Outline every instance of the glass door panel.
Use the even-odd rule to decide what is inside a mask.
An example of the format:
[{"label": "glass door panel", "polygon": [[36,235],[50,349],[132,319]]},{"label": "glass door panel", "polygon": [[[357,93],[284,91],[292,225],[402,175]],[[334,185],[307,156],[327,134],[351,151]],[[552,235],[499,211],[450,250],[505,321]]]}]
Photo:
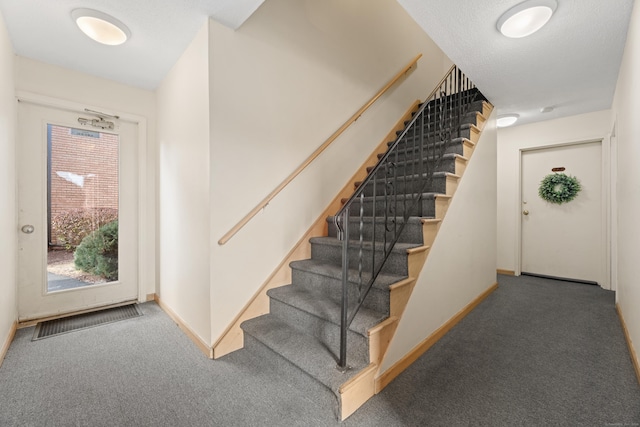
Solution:
[{"label": "glass door panel", "polygon": [[47,124],[47,149],[48,153],[47,172],[47,235],[47,291],[51,292],[118,281],[118,160],[119,136],[114,134],[51,124]]}]

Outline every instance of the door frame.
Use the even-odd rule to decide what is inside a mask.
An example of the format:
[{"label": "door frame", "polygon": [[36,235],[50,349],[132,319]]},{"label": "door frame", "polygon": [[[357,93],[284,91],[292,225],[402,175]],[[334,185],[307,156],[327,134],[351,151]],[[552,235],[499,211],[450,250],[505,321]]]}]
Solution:
[{"label": "door frame", "polygon": [[[136,124],[138,129],[137,135],[138,149],[137,179],[138,183],[137,221],[138,225],[138,263],[137,270],[138,292],[138,302],[146,302],[154,299],[155,295],[156,258],[155,239],[156,219],[155,196],[148,200],[150,188],[154,188],[147,178],[149,174],[148,153],[148,126],[146,117],[123,111],[116,111],[112,108],[59,99],[25,91],[16,91],[16,102],[27,102],[46,107],[75,112],[81,112],[88,108],[95,111],[118,115],[120,120]],[[148,293],[150,284],[154,285],[153,292]]]},{"label": "door frame", "polygon": [[602,240],[605,246],[603,253],[604,278],[605,282],[599,285],[604,289],[611,290],[616,290],[612,287],[611,274],[612,257],[611,250],[611,203],[612,203],[610,179],[611,175],[611,153],[610,134],[605,137],[559,143],[543,144],[519,149],[518,160],[518,196],[516,202],[514,213],[517,219],[516,222],[517,229],[515,243],[516,265],[515,276],[521,275],[522,259],[522,230],[523,220],[521,212],[523,196],[522,191],[522,167],[523,155],[528,152],[571,146],[577,146],[597,142],[601,144],[601,185],[602,191],[601,222],[600,227]]},{"label": "door frame", "polygon": [[614,118],[611,132],[609,136],[609,142],[608,159],[609,171],[607,175],[609,179],[608,196],[609,209],[608,210],[608,222],[607,229],[609,230],[610,244],[608,245],[610,281],[610,289],[616,292],[618,280],[617,274],[618,242],[618,213],[617,190],[618,151],[617,134],[617,114]]}]

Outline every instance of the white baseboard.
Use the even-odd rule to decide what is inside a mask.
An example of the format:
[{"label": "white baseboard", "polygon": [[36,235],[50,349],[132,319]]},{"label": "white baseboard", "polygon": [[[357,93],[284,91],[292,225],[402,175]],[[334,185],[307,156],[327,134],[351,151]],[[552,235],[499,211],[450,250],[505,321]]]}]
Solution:
[{"label": "white baseboard", "polygon": [[170,307],[163,303],[160,297],[156,293],[155,300],[158,305],[179,327],[196,345],[208,358],[213,359],[213,348],[205,343],[184,321],[181,317],[176,314]]}]

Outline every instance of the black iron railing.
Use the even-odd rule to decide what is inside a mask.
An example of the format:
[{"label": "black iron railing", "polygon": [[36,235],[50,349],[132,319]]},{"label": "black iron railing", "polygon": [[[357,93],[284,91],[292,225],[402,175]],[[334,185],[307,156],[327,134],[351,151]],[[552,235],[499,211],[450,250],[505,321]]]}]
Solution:
[{"label": "black iron railing", "polygon": [[[454,65],[436,87],[406,127],[335,217],[335,222],[342,245],[342,302],[339,368],[343,370],[347,369],[347,331],[398,240],[409,217],[417,215],[423,194],[430,191],[434,173],[438,168],[451,140],[461,135],[461,119],[479,94],[472,82]],[[352,284],[348,279],[352,270]],[[350,293],[354,301],[349,300]]]}]

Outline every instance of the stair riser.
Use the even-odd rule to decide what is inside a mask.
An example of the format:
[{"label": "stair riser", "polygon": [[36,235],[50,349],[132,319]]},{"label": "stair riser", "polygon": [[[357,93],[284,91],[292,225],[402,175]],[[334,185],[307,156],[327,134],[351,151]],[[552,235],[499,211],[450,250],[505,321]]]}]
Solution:
[{"label": "stair riser", "polygon": [[[377,179],[392,177],[394,174],[399,177],[407,175],[415,175],[421,173],[448,172],[453,173],[455,170],[455,158],[447,156],[443,158],[439,156],[435,160],[433,156],[428,156],[424,153],[424,159],[421,163],[420,158],[421,153],[418,149],[414,151],[404,152],[401,159],[399,155],[397,159],[395,155],[390,159],[395,163],[395,167],[390,167],[385,170],[381,169],[376,174]],[[374,168],[372,167],[366,169],[369,172]]]},{"label": "stair riser", "polygon": [[[339,326],[290,305],[271,298],[270,301],[270,314],[280,319],[295,328],[313,336],[321,342],[337,356],[339,354],[340,342],[340,328]],[[347,330],[347,342],[348,356],[355,358],[368,360],[368,340],[363,336],[351,330]]]},{"label": "stair riser", "polygon": [[[292,283],[305,289],[311,292],[327,296],[337,302],[341,300],[342,290],[342,283],[341,279],[324,276],[301,270],[292,269]],[[382,313],[389,314],[390,293],[388,289],[379,289],[374,286],[369,292],[362,306]],[[357,301],[359,295],[356,283],[350,283],[349,288],[349,301]]]},{"label": "stair riser", "polygon": [[[431,181],[425,188],[425,177],[419,178],[418,176],[408,179],[388,180],[388,185],[384,185],[381,181],[376,182],[375,189],[376,195],[379,196],[394,194],[412,194],[424,192],[433,192],[446,194],[446,175],[439,174],[431,177]],[[374,183],[368,183],[364,189],[364,196],[369,197],[374,195]],[[355,206],[360,206],[357,202]]]},{"label": "stair riser", "polygon": [[[470,102],[465,102],[467,113],[474,112],[483,112],[484,101],[481,99],[468,103]],[[433,109],[434,102],[432,100],[426,108],[429,109],[429,108]],[[447,103],[447,110],[451,110],[451,103]],[[436,104],[439,108],[443,103],[436,101]],[[413,112],[412,115],[416,115]],[[422,105],[419,106],[422,107]]]},{"label": "stair riser", "polygon": [[278,373],[283,377],[287,379],[287,384],[293,387],[301,393],[311,401],[317,401],[319,405],[325,405],[333,409],[335,415],[339,418],[340,408],[339,397],[330,389],[290,362],[278,353],[274,351],[257,338],[253,336],[245,331],[244,336],[244,349],[253,353],[254,356],[262,360],[268,360],[274,371]]},{"label": "stair riser", "polygon": [[[408,129],[405,135],[406,138],[412,138],[421,137],[429,140],[433,140],[435,136],[441,139],[451,136],[455,137],[459,134],[467,130],[472,126],[476,126],[474,119],[473,123],[466,123],[450,125],[445,123],[426,123],[422,124],[417,121],[412,128]],[[401,136],[405,129],[396,132],[396,137]]]},{"label": "stair riser", "polygon": [[[413,222],[409,222],[404,227],[399,238],[399,242],[406,243],[422,243],[422,224]],[[376,221],[375,228],[375,234],[377,239],[382,236],[388,226],[390,230],[393,226],[392,218],[386,226],[383,222]],[[350,230],[357,230],[350,235],[351,240],[359,240],[360,236],[360,224],[358,219],[352,219],[350,222]],[[373,236],[374,227],[373,223],[369,222],[367,223],[363,223],[362,235],[364,240],[370,240]],[[328,232],[330,237],[337,237],[337,229],[335,223],[332,221],[328,221]]]},{"label": "stair riser", "polygon": [[[425,148],[425,153],[435,142],[437,146],[443,139],[448,139],[462,138],[471,139],[472,133],[471,128],[466,128],[452,134],[446,133],[430,134],[418,135],[420,134],[415,135],[412,133],[407,133],[398,144],[398,148],[402,149],[407,148],[418,148],[422,140],[422,144]],[[389,147],[395,143],[395,140],[386,143]]]},{"label": "stair riser", "polygon": [[[463,115],[459,123],[458,124],[457,116],[451,116],[449,111],[446,112],[446,117],[442,120],[438,120],[434,123],[433,119],[429,120],[429,114],[425,115],[423,126],[431,129],[444,127],[447,128],[453,125],[462,124],[470,124],[477,125],[477,113],[482,111],[473,110]],[[420,126],[421,119],[416,120],[416,126]],[[412,121],[408,120],[404,122],[405,127]]]},{"label": "stair riser", "polygon": [[[331,262],[337,265],[341,265],[342,261],[342,250],[341,246],[312,243],[312,258]],[[407,256],[406,252],[400,251],[392,251],[392,252],[381,271],[383,273],[404,276],[408,276]],[[359,249],[356,245],[349,248],[349,267],[352,269],[358,269],[358,257]],[[362,264],[363,270],[371,270],[371,257],[372,253],[371,249],[363,249]],[[384,257],[382,251],[378,250],[376,253],[376,264]]]},{"label": "stair riser", "polygon": [[[409,160],[414,160],[420,157],[420,150],[416,148],[417,149],[410,148],[409,150],[401,149],[397,153],[390,156],[390,160],[397,162],[403,162]],[[453,141],[447,144],[442,154],[458,154],[464,157],[464,146],[462,142],[458,140],[459,141]],[[438,152],[440,152],[440,147],[438,147]]]},{"label": "stair riser", "polygon": [[[380,216],[384,215],[386,210],[388,216],[405,216],[405,210],[409,211],[411,209],[414,202],[411,200],[407,200],[406,205],[402,198],[398,198],[397,202],[387,206],[381,201],[377,199],[375,208],[376,210],[375,215]],[[433,199],[423,199],[414,206],[413,205],[413,210],[409,212],[411,216],[430,217],[434,217],[435,213],[435,205]],[[367,217],[372,216],[373,212],[373,200],[365,200],[363,206],[364,216]],[[360,216],[359,207],[350,211],[351,216]],[[442,194],[445,194],[443,190]]]}]

